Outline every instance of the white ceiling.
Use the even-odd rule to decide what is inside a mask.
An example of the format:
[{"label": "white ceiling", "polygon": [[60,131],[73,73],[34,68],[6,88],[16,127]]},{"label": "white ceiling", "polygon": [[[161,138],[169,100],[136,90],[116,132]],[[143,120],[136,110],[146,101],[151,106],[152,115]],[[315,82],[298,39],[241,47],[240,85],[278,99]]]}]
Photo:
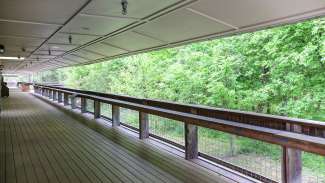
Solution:
[{"label": "white ceiling", "polygon": [[[0,64],[5,65],[5,73],[25,71],[35,72],[40,70],[92,63],[151,50],[165,48],[202,40],[231,35],[294,22],[325,15],[325,0],[319,0],[184,0],[128,0],[128,15],[122,15],[121,0],[30,0],[26,1],[16,0],[2,0],[0,8],[0,44],[6,45],[6,52],[3,56],[21,56],[27,58],[23,61],[0,60]],[[70,42],[68,37],[72,38]]]}]

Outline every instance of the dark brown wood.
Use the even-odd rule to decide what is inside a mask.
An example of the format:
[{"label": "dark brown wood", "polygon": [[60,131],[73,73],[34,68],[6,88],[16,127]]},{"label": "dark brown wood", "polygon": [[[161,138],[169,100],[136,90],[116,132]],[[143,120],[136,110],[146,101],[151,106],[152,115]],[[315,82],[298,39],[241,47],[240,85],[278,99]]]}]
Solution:
[{"label": "dark brown wood", "polygon": [[120,126],[120,107],[115,105],[112,105],[112,125],[113,127]]},{"label": "dark brown wood", "polygon": [[190,160],[190,159],[194,159],[198,158],[198,127],[195,125],[193,125],[185,123],[185,127],[184,125],[185,131],[185,159]]},{"label": "dark brown wood", "polygon": [[58,91],[58,103],[62,103],[62,92]]},{"label": "dark brown wood", "polygon": [[57,91],[55,90],[53,90],[53,100],[56,101],[57,99]]},{"label": "dark brown wood", "polygon": [[69,97],[68,93],[64,93],[63,95],[64,99],[63,98],[64,106],[65,106],[69,105]]},{"label": "dark brown wood", "polygon": [[143,112],[139,112],[139,138],[142,139],[149,138],[149,118],[148,114]]},{"label": "dark brown wood", "polygon": [[77,108],[76,103],[76,99],[75,95],[71,95],[71,107],[72,109],[76,109]]},{"label": "dark brown wood", "polygon": [[[170,102],[157,100],[147,99],[142,99],[134,97],[105,93],[90,91],[80,90],[68,88],[51,86],[50,88],[54,88],[60,90],[69,91],[87,95],[92,95],[107,98],[123,101],[135,103],[140,104],[146,103],[146,105],[180,112],[191,113],[192,108],[193,109],[197,110],[197,114],[203,116],[210,117],[237,122],[248,124],[253,124],[261,126],[266,126],[270,128],[276,129],[280,129],[285,130],[285,124],[289,123],[307,126],[312,126],[322,128],[325,130],[325,126],[323,122],[303,119],[290,118],[288,117],[271,115],[251,112],[247,112],[234,110],[215,108],[206,106],[198,105],[193,105]],[[49,87],[44,85],[39,85],[43,87]]]},{"label": "dark brown wood", "polygon": [[[187,112],[180,112],[176,110],[169,109],[156,107],[141,103],[142,104],[120,100],[99,96],[92,94],[85,94],[88,92],[79,93],[75,90],[69,90],[57,88],[54,88],[58,91],[74,93],[78,93],[78,97],[83,97],[94,100],[98,100],[102,102],[134,110],[175,120],[185,122],[185,123],[207,128],[221,131],[237,135],[259,140],[291,148],[293,148],[322,155],[325,155],[325,139],[313,137],[306,134],[302,134],[296,135],[291,132],[288,132],[285,128],[280,130],[278,129],[273,129],[269,127],[264,127],[260,126],[255,123],[249,124],[240,123],[235,121],[219,119],[218,116],[212,117],[201,115],[198,105],[194,109],[198,110],[197,114],[191,114],[191,109]],[[321,128],[325,127],[324,123],[311,121],[299,120],[291,118],[276,117],[268,118],[262,117],[262,119],[269,120],[263,123],[272,122],[272,119],[286,121],[291,124],[299,124]],[[254,117],[254,113],[248,113],[248,115]],[[255,115],[255,118],[261,118],[260,115]],[[245,116],[241,116],[240,119],[245,119]],[[172,107],[175,104],[171,103]]]},{"label": "dark brown wood", "polygon": [[[302,164],[301,151],[293,148],[283,147],[283,151],[282,170],[282,182],[287,183],[302,183]],[[301,126],[297,125],[287,124],[287,130],[292,131],[296,133],[301,133],[302,129]]]},{"label": "dark brown wood", "polygon": [[49,90],[48,95],[49,99],[52,99],[53,94],[53,90]]},{"label": "dark brown wood", "polygon": [[82,97],[81,98],[81,111],[82,113],[86,113],[87,112],[86,105],[87,107],[87,102],[86,98]]},{"label": "dark brown wood", "polygon": [[100,102],[96,100],[94,102],[94,118],[96,119],[101,117],[101,113]]}]

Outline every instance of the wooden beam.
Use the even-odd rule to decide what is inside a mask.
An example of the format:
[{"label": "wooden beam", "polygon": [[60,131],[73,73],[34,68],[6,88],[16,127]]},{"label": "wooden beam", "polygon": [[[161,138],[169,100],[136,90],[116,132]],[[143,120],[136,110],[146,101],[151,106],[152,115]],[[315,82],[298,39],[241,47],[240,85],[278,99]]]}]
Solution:
[{"label": "wooden beam", "polygon": [[69,97],[68,93],[64,93],[63,97],[64,95],[64,101],[63,99],[64,103],[64,107],[65,106],[69,105]]},{"label": "wooden beam", "polygon": [[86,98],[82,97],[81,98],[81,111],[82,113],[86,113],[87,111],[87,107],[86,109],[87,105],[87,101]]},{"label": "wooden beam", "polygon": [[53,100],[56,101],[57,99],[57,91],[55,89],[53,92]]},{"label": "wooden beam", "polygon": [[198,158],[198,127],[195,125],[193,125],[185,123],[185,159],[190,160],[190,159],[194,159]]},{"label": "wooden beam", "polygon": [[149,116],[148,114],[143,112],[139,112],[139,138],[142,139],[149,138]]},{"label": "wooden beam", "polygon": [[72,109],[76,109],[77,108],[76,103],[76,99],[75,95],[71,95],[71,107]]},{"label": "wooden beam", "polygon": [[[189,160],[198,158],[198,127],[195,125],[186,123],[184,124],[185,132],[185,159]],[[197,110],[193,108],[190,110],[191,114],[197,114]]]},{"label": "wooden beam", "polygon": [[49,99],[53,99],[53,90],[49,90],[49,97],[48,95]]},{"label": "wooden beam", "polygon": [[101,117],[101,113],[100,102],[98,100],[94,100],[94,118],[96,119]]},{"label": "wooden beam", "polygon": [[120,126],[120,107],[115,105],[112,105],[112,125],[113,127]]},{"label": "wooden beam", "polygon": [[[242,113],[240,112],[232,111],[230,113],[221,109],[216,109],[202,106],[191,106],[199,112],[196,114],[191,114],[190,110],[188,110],[181,112],[183,109],[183,105],[167,102],[161,103],[160,107],[151,103],[146,99],[142,99],[123,96],[118,96],[110,94],[106,94],[89,91],[85,91],[59,87],[40,85],[39,86],[46,88],[55,89],[59,91],[71,94],[78,93],[78,97],[84,97],[93,100],[98,100],[105,103],[133,110],[163,117],[202,127],[246,137],[262,141],[296,149],[321,155],[325,155],[325,139],[323,138],[316,137],[306,133],[302,134],[296,134],[292,132],[288,132],[284,127],[280,129],[275,129],[272,127],[262,125],[276,122],[282,123],[285,122],[302,126],[304,129],[309,128],[314,131],[315,129],[324,131],[325,127],[324,123],[315,121],[295,119],[278,116],[268,116],[252,113],[247,113],[242,116],[237,116],[236,113]],[[260,120],[264,123],[255,124],[257,123],[247,124],[252,118]],[[224,113],[232,118],[237,118],[233,120],[231,119],[223,120]],[[149,102],[145,105],[143,104],[143,100]],[[242,122],[237,122],[240,117]],[[185,109],[192,105],[186,105]],[[137,103],[141,100],[141,104]]]},{"label": "wooden beam", "polygon": [[[283,151],[282,170],[282,181],[285,183],[302,183],[302,166],[301,151],[296,149],[285,147],[283,147]],[[303,131],[302,130],[301,126],[297,125],[293,125],[288,123],[286,127],[288,131],[291,131],[296,133],[300,133]]]},{"label": "wooden beam", "polygon": [[62,92],[58,91],[58,103],[62,103]]}]

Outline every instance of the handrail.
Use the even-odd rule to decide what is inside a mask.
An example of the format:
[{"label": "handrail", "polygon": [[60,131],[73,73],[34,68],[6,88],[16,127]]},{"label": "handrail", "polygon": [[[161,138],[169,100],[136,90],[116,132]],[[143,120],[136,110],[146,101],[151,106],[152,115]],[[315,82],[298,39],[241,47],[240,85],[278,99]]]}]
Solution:
[{"label": "handrail", "polygon": [[[266,142],[279,145],[283,148],[283,169],[284,182],[289,182],[294,177],[301,176],[301,156],[300,151],[305,151],[325,156],[325,123],[318,121],[300,119],[271,115],[215,108],[197,105],[190,105],[164,101],[138,98],[134,97],[73,89],[56,86],[51,86],[39,84],[34,84],[35,91],[40,94],[54,98],[54,91],[59,95],[57,97],[64,95],[64,104],[68,105],[68,94],[74,98],[80,97],[85,106],[85,100],[89,99],[94,101],[94,118],[100,117],[100,103],[112,104],[112,123],[114,127],[119,119],[119,107],[130,109],[139,112],[139,123],[140,127],[139,134],[140,138],[149,138],[148,124],[149,126],[147,114],[150,114],[179,121],[185,123],[185,154],[187,159],[193,159],[198,156],[197,137],[197,127],[202,127]],[[245,169],[238,169],[245,174]],[[266,178],[267,182],[275,182]],[[73,109],[75,104],[70,104]],[[83,106],[80,111],[85,110]],[[246,174],[250,175],[251,171]],[[62,97],[58,101],[62,101]]]},{"label": "handrail", "polygon": [[[195,105],[183,104],[175,102],[164,101],[151,99],[147,99],[128,96],[124,95],[120,95],[90,91],[74,89],[56,86],[50,86],[54,89],[59,89],[76,93],[86,94],[104,97],[126,101],[141,104],[145,104],[149,106],[157,107],[161,108],[174,110],[176,111],[190,113],[194,110],[200,115],[204,116],[217,118],[221,119],[234,121],[244,123],[252,123],[259,126],[268,125],[268,122],[270,126],[265,127],[280,129],[286,129],[286,123],[289,123],[298,125],[302,125],[306,127],[313,127],[322,128],[325,132],[325,123],[320,121],[302,119],[280,116],[251,112],[247,112],[236,110],[223,109],[200,105]],[[45,85],[35,84],[37,86],[49,86]],[[325,133],[323,136],[325,137]]]},{"label": "handrail", "polygon": [[[193,114],[185,112],[181,112],[161,107],[151,106],[144,102],[140,102],[143,99],[137,99],[138,102],[131,102],[120,99],[113,99],[95,95],[96,92],[91,92],[93,94],[84,94],[89,92],[87,91],[78,92],[82,90],[69,89],[60,87],[56,87],[40,85],[34,85],[37,87],[41,87],[46,89],[50,89],[73,95],[76,97],[81,97],[115,105],[126,108],[172,119],[191,124],[234,134],[255,139],[260,140],[279,145],[298,149],[322,155],[325,155],[325,138],[314,137],[303,134],[299,134],[282,130],[272,129],[249,124],[245,124],[234,121],[227,120],[209,117],[197,114]],[[309,119],[305,121],[301,120],[297,121],[293,118],[286,118],[280,117],[280,120],[284,120],[288,123],[292,122],[296,124],[315,126],[325,128],[325,123],[313,121],[311,124]],[[259,115],[255,117],[265,117],[267,116]],[[254,115],[254,113],[247,113],[250,115]],[[197,106],[193,106],[193,108],[198,108]],[[276,118],[276,116],[271,116],[272,118]],[[129,98],[133,100],[136,98]],[[173,105],[176,103],[170,103]]]}]

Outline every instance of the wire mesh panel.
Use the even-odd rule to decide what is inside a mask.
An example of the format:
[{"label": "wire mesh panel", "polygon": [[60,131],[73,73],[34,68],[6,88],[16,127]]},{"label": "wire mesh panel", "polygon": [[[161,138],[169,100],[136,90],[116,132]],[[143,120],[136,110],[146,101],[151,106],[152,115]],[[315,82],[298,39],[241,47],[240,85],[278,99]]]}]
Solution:
[{"label": "wire mesh panel", "polygon": [[112,106],[110,104],[102,103],[101,104],[101,115],[107,118],[112,119]]},{"label": "wire mesh panel", "polygon": [[157,116],[153,115],[149,115],[149,133],[172,142],[182,146],[183,146],[185,145],[184,138],[185,140],[184,123],[177,121]]},{"label": "wire mesh panel", "polygon": [[94,111],[94,101],[89,99],[86,99],[86,111],[89,112],[93,113]]},{"label": "wire mesh panel", "polygon": [[124,108],[120,108],[120,117],[121,123],[127,125],[125,126],[130,126],[136,129],[139,129],[139,112],[137,111],[132,110]]},{"label": "wire mesh panel", "polygon": [[325,157],[323,156],[318,155],[310,153],[304,152],[302,154],[302,182],[307,183],[325,183]]},{"label": "wire mesh panel", "polygon": [[[226,167],[228,164],[235,166],[230,168],[236,167],[236,170],[240,171],[245,174],[266,182],[270,182],[274,181],[281,182],[281,171],[282,151],[282,147],[264,142],[243,137],[236,136],[231,134],[200,127],[198,136],[199,140],[199,152],[218,161],[217,163],[225,162]],[[270,179],[269,181],[265,179]]]}]

